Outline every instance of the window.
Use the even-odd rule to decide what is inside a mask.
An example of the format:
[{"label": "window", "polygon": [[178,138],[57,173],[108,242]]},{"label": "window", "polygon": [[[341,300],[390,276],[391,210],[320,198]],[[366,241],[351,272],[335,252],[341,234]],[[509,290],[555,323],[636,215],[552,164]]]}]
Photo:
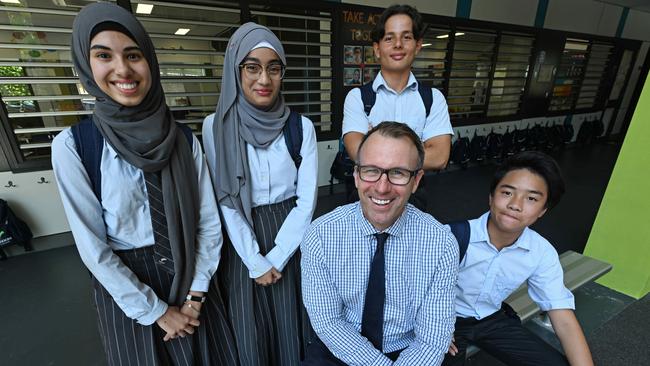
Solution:
[{"label": "window", "polygon": [[4,6],[0,7],[0,52],[0,93],[7,112],[8,123],[15,135],[21,161],[33,161],[49,158],[51,140],[59,131],[91,113],[89,107],[93,101],[83,91],[73,73],[69,47],[71,31],[70,27],[77,11],[75,7],[61,6],[42,0],[32,2],[30,7]]},{"label": "window", "polygon": [[445,84],[445,77],[447,57],[447,53],[450,31],[430,26],[426,28],[425,34],[423,36],[422,47],[413,65],[412,72],[419,81],[443,91]]},{"label": "window", "polygon": [[137,13],[139,2],[132,1],[132,10],[146,29],[153,41],[160,66],[161,80],[167,103],[177,122],[186,124],[200,137],[204,118],[215,111],[219,96],[224,55],[229,38],[239,26],[240,16],[239,9],[225,7],[172,3],[153,2],[154,6],[149,14]]},{"label": "window", "polygon": [[[29,7],[0,6],[0,34],[4,42],[0,42],[0,92],[7,111],[7,123],[18,152],[17,165],[31,161],[41,161],[44,165],[49,161],[51,141],[58,132],[93,113],[94,99],[81,86],[73,69],[70,51],[71,24],[82,4],[34,0]],[[139,1],[131,1],[132,9],[153,40],[160,66],[161,79],[167,103],[177,121],[188,125],[200,136],[202,122],[206,115],[214,112],[219,96],[224,54],[230,36],[239,27],[241,15],[237,4],[217,3],[213,6],[159,2],[145,2],[154,6],[145,12],[138,11]],[[267,26],[276,33],[283,43],[287,57],[287,70],[283,83],[283,92],[287,104],[313,121],[319,133],[332,130],[332,84],[331,51],[332,45],[331,12],[318,10],[299,10],[291,14],[276,12],[266,7],[251,5],[251,14],[254,20]]]},{"label": "window", "polygon": [[577,101],[580,88],[581,81],[584,75],[587,57],[589,49],[589,41],[578,39],[567,39],[554,82],[553,92],[549,108],[550,111],[563,111],[572,110],[576,101]]},{"label": "window", "polygon": [[492,68],[495,49],[496,33],[457,29],[454,34],[452,59],[451,64],[447,99],[451,120],[468,119],[485,116],[487,107],[487,92]]},{"label": "window", "polygon": [[526,83],[534,39],[532,36],[516,34],[504,34],[500,37],[498,53],[491,86],[489,99],[488,116],[502,116],[515,115],[519,112]]},{"label": "window", "polygon": [[332,56],[331,13],[327,11],[315,10],[304,10],[293,13],[281,12],[261,6],[250,5],[253,21],[266,26],[274,32],[282,42],[287,59],[287,68],[283,82],[283,93],[286,103],[294,110],[311,119],[316,128],[317,134],[332,131]]},{"label": "window", "polygon": [[575,108],[578,109],[594,107],[599,98],[602,84],[605,82],[606,70],[610,62],[610,58],[613,48],[613,44],[597,43],[593,43],[590,48],[586,70],[580,88]]}]

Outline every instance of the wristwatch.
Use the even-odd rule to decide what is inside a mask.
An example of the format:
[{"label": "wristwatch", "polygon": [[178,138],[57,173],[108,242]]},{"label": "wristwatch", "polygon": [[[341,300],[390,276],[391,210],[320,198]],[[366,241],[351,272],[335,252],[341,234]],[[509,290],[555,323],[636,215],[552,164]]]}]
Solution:
[{"label": "wristwatch", "polygon": [[188,294],[186,298],[187,301],[191,301],[203,303],[206,301],[206,296],[194,296],[190,294]]}]

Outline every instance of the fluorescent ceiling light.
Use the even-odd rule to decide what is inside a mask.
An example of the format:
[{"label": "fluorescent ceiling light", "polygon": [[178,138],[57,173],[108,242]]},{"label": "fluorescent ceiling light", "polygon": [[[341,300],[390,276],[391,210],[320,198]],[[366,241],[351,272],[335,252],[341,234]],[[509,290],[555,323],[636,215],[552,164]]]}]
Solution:
[{"label": "fluorescent ceiling light", "polygon": [[138,14],[151,14],[154,6],[153,4],[146,4],[140,3],[137,5],[136,12]]},{"label": "fluorescent ceiling light", "polygon": [[20,1],[18,0],[0,0],[0,2],[10,4],[20,4]]},{"label": "fluorescent ceiling light", "polygon": [[[436,38],[440,39],[444,39],[449,37],[449,34],[444,34],[436,36]],[[455,36],[461,36],[466,34],[462,32],[461,32],[457,32],[456,31]]]},{"label": "fluorescent ceiling light", "polygon": [[178,29],[175,33],[175,35],[185,35],[191,30],[188,28],[178,28]]},{"label": "fluorescent ceiling light", "polygon": [[422,47],[425,47],[433,45],[430,43],[424,43],[426,44],[422,44]]}]

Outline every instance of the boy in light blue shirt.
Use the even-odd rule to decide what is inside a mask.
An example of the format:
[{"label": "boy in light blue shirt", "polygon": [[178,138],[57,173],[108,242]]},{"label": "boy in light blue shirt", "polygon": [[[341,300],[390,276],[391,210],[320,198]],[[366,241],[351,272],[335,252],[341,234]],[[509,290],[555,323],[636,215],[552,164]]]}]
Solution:
[{"label": "boy in light blue shirt", "polygon": [[[542,152],[524,152],[510,158],[496,170],[490,189],[489,211],[480,217],[469,221],[469,241],[466,253],[460,264],[456,294],[456,321],[454,339],[442,365],[462,365],[465,361],[466,349],[469,344],[474,344],[508,365],[593,365],[590,352],[581,328],[573,312],[575,307],[573,294],[564,286],[562,269],[556,250],[548,241],[529,227],[559,202],[564,190],[564,183],[558,166],[552,158]],[[566,353],[566,357],[523,327],[517,314],[503,301],[524,282],[528,283],[529,295],[543,311],[547,311],[557,335]]]}]

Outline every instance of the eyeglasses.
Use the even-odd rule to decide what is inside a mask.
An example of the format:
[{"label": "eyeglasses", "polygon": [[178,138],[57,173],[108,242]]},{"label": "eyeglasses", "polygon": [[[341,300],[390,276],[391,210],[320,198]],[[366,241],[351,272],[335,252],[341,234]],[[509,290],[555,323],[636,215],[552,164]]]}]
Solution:
[{"label": "eyeglasses", "polygon": [[372,183],[380,180],[382,175],[386,174],[388,181],[392,184],[401,186],[406,185],[410,182],[412,177],[418,173],[419,169],[413,171],[401,168],[394,168],[384,169],[369,165],[366,166],[362,165],[356,165],[356,170],[359,177],[363,181]]},{"label": "eyeglasses", "polygon": [[258,80],[261,76],[263,71],[267,71],[266,72],[270,79],[278,80],[282,79],[284,75],[285,69],[284,65],[278,63],[274,63],[266,65],[266,66],[255,63],[245,63],[238,66],[243,70],[244,75],[248,78],[252,80]]},{"label": "eyeglasses", "polygon": [[399,37],[395,35],[391,34],[387,34],[381,39],[381,43],[382,42],[390,45],[395,44],[398,38],[402,43],[407,43],[415,41],[415,36],[411,33],[405,33],[400,36]]}]

